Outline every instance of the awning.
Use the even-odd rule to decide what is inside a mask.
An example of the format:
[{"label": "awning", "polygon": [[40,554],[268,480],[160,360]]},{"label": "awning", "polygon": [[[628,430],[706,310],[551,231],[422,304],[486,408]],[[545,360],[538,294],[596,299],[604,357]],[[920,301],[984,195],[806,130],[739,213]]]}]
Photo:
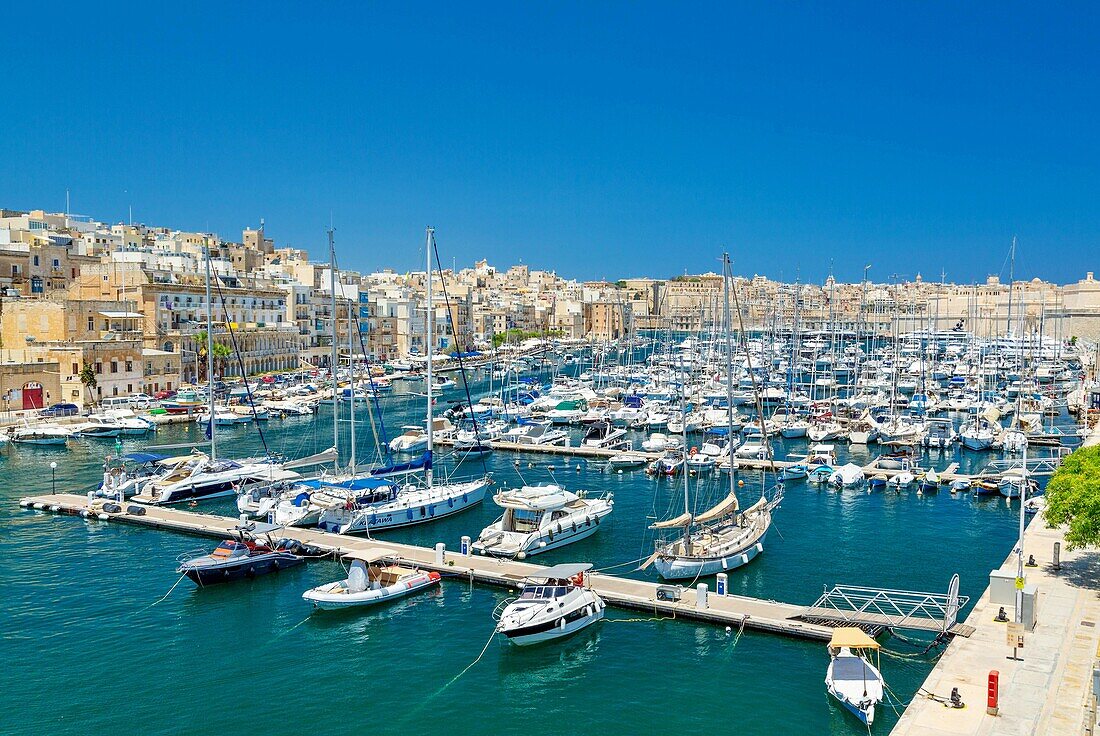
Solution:
[{"label": "awning", "polygon": [[565,563],[549,567],[527,576],[528,579],[563,580],[574,577],[579,574],[589,570],[594,566],[590,563]]},{"label": "awning", "polygon": [[130,312],[107,312],[105,311],[97,313],[101,316],[111,319],[133,319],[144,318],[144,315],[140,313]]},{"label": "awning", "polygon": [[861,629],[853,627],[841,627],[835,629],[832,635],[829,646],[835,648],[843,647],[856,648],[879,649],[880,645]]}]

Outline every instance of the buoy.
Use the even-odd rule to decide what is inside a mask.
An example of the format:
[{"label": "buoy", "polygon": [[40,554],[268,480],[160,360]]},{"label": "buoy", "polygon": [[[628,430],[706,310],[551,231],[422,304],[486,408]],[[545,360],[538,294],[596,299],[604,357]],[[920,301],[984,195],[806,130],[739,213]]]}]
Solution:
[{"label": "buoy", "polygon": [[623,470],[621,469],[620,469],[616,472],[619,474],[623,474]]},{"label": "buoy", "polygon": [[553,471],[555,468],[555,466],[551,464],[552,465],[548,465],[547,468],[549,471]]},{"label": "buoy", "polygon": [[100,513],[97,518],[100,520],[105,520],[103,521],[109,520],[109,515],[104,513]]},{"label": "buoy", "polygon": [[45,504],[40,502],[34,504],[34,509],[38,510],[42,510],[46,508]]},{"label": "buoy", "polygon": [[579,472],[581,471],[581,466],[579,463],[576,467],[576,471]]},{"label": "buoy", "polygon": [[744,480],[738,480],[738,485],[739,487],[743,487],[744,485]]}]

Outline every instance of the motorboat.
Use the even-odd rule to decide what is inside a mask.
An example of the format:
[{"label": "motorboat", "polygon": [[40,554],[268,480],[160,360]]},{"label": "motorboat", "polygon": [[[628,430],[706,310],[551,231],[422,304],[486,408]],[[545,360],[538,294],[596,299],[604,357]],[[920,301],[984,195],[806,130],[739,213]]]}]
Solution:
[{"label": "motorboat", "polygon": [[667,452],[649,465],[648,471],[652,474],[671,476],[682,472],[685,460],[683,451],[673,450]]},{"label": "motorboat", "polygon": [[1029,496],[1038,491],[1038,483],[1030,478],[1028,472],[1021,468],[1014,468],[1004,472],[998,484],[1000,494],[1009,499],[1016,499],[1025,494]]},{"label": "motorboat", "polygon": [[103,469],[103,479],[100,486],[95,492],[96,496],[114,499],[121,501],[139,493],[145,483],[164,471],[165,466],[160,464],[168,458],[164,455],[142,452],[136,452],[118,456],[108,455],[105,459]]},{"label": "motorboat", "polygon": [[86,421],[69,427],[72,436],[84,438],[116,438],[122,434],[122,427],[115,421],[102,415],[90,415]]},{"label": "motorboat", "polygon": [[433,571],[422,571],[414,568],[397,565],[376,566],[357,559],[351,562],[347,579],[326,584],[306,591],[302,597],[316,608],[323,610],[333,610],[374,605],[401,598],[423,589],[439,585],[442,575]]},{"label": "motorboat", "polygon": [[880,473],[871,477],[868,482],[870,490],[884,490],[887,486],[888,479],[885,474]]},{"label": "motorboat", "polygon": [[7,433],[9,441],[16,444],[24,444],[48,446],[56,446],[65,445],[67,440],[72,436],[72,432],[66,427],[50,423],[39,423],[13,427]]},{"label": "motorboat", "polygon": [[587,447],[602,448],[607,448],[622,442],[626,435],[626,430],[614,427],[610,420],[606,420],[592,424],[586,432],[583,441],[583,446]]},{"label": "motorboat", "polygon": [[624,452],[611,456],[608,460],[609,467],[613,469],[627,469],[640,467],[646,465],[647,461],[646,456],[638,453],[630,452]]},{"label": "motorboat", "polygon": [[542,446],[551,445],[566,445],[570,439],[568,431],[555,428],[547,421],[531,421],[526,424],[522,424],[509,430],[502,435],[501,439],[518,444]]},{"label": "motorboat", "polygon": [[852,627],[839,627],[834,630],[828,648],[830,660],[825,679],[827,690],[838,702],[869,728],[873,725],[876,705],[884,698],[884,683],[878,667],[870,660],[879,651],[880,645],[860,629]]},{"label": "motorboat", "polygon": [[717,460],[714,456],[693,450],[689,455],[686,463],[687,468],[690,472],[699,473],[709,472],[715,469]]},{"label": "motorboat", "polygon": [[390,441],[389,447],[392,452],[399,453],[414,453],[422,451],[427,447],[428,441],[427,432],[423,427],[415,425],[403,426],[403,433]]},{"label": "motorboat", "polygon": [[669,436],[663,433],[652,433],[647,440],[642,441],[642,449],[647,452],[662,452],[669,446]]},{"label": "motorboat", "polygon": [[192,455],[164,460],[162,464],[172,463],[164,473],[149,480],[142,488],[136,499],[141,502],[159,505],[206,499],[239,494],[253,484],[268,484],[281,480],[298,479],[299,475],[265,459],[255,460],[214,460],[200,453]]},{"label": "motorboat", "polygon": [[524,557],[556,549],[590,536],[599,529],[600,520],[611,513],[614,503],[612,493],[602,497],[589,497],[583,493],[574,493],[552,484],[522,487],[498,492],[492,500],[505,510],[502,516],[483,530],[471,547],[476,553],[504,557]]},{"label": "motorboat", "polygon": [[926,447],[937,449],[947,449],[957,441],[959,437],[950,420],[930,420],[928,423],[928,428],[920,442]]},{"label": "motorboat", "polygon": [[[297,566],[305,561],[304,555],[312,551],[295,540],[285,539],[272,542],[270,534],[280,529],[277,525],[253,523],[246,526],[239,526],[236,538],[222,541],[214,551],[208,554],[182,560],[177,570],[202,587],[209,585],[260,576]],[[266,535],[266,542],[257,539],[260,534]]]},{"label": "motorboat", "polygon": [[828,481],[829,485],[835,488],[854,488],[863,485],[866,478],[862,467],[853,463],[848,463],[835,470],[830,476]]},{"label": "motorboat", "polygon": [[595,592],[584,587],[585,573],[592,568],[591,564],[560,564],[545,569],[527,579],[518,598],[508,601],[500,613],[496,629],[514,643],[521,646],[536,644],[572,635],[604,617],[605,603]]},{"label": "motorboat", "polygon": [[934,469],[930,469],[919,478],[918,492],[922,493],[937,492],[939,488],[940,479],[938,474]]},{"label": "motorboat", "polygon": [[915,477],[910,471],[901,471],[890,477],[887,481],[887,486],[892,489],[899,490],[907,488],[914,482]]}]

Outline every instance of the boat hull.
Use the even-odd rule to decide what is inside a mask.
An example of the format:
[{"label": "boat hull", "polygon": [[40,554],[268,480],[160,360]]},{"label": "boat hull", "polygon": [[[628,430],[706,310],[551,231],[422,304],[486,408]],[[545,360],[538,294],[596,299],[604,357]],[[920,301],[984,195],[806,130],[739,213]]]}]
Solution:
[{"label": "boat hull", "polygon": [[279,552],[255,558],[247,558],[243,560],[234,560],[230,563],[212,566],[194,567],[186,567],[182,570],[187,577],[202,587],[245,579],[252,579],[258,576],[273,573],[296,566],[305,562],[304,558],[287,552]]}]

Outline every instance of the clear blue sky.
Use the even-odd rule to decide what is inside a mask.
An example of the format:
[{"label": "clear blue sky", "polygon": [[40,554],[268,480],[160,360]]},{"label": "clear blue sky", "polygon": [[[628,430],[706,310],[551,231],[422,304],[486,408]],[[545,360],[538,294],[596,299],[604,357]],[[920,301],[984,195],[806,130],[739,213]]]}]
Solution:
[{"label": "clear blue sky", "polygon": [[1068,281],[1100,267],[1100,61],[1097,4],[954,3],[717,3],[386,3],[185,3],[108,4],[14,3],[5,10],[3,103],[0,107],[0,207],[62,209],[68,186],[74,211],[122,222],[131,203],[136,221],[217,232],[231,238],[263,217],[276,240],[323,254],[324,228],[333,216],[342,263],[359,269],[418,267],[424,225],[435,225],[444,261],[526,262],[579,278],[657,276],[716,269],[721,248],[729,247],[738,273],[821,280],[834,260],[837,278],[856,280],[867,263],[880,281],[895,273],[968,282],[1001,271],[1013,233],[1021,240],[1016,275]]}]

